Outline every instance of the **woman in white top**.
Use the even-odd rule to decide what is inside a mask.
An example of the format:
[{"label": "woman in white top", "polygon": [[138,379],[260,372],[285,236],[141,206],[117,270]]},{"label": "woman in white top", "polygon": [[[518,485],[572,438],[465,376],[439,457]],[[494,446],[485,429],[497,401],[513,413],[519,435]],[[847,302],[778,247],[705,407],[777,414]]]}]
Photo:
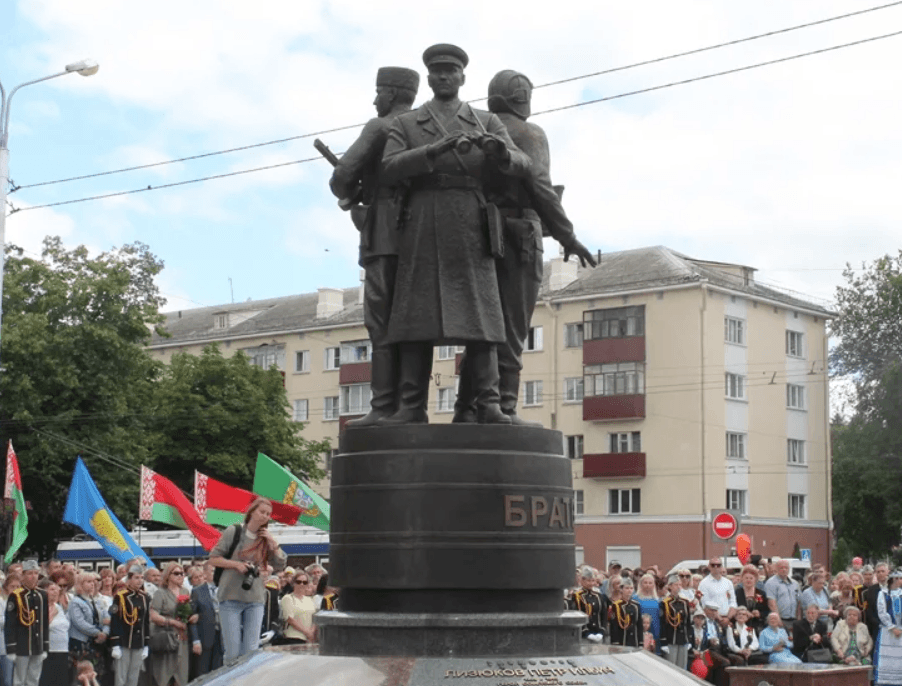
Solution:
[{"label": "woman in white top", "polygon": [[310,576],[304,571],[299,571],[294,576],[292,580],[293,589],[291,593],[284,595],[280,602],[281,613],[285,624],[283,644],[294,644],[311,643],[316,640],[316,630],[312,620],[316,610],[312,596],[315,590],[310,581]]},{"label": "woman in white top", "polygon": [[61,590],[58,585],[48,578],[38,584],[47,594],[50,620],[49,631],[49,653],[43,664],[39,686],[69,686],[71,679],[69,652],[69,635],[70,621],[66,611],[59,602]]},{"label": "woman in white top", "polygon": [[726,632],[727,646],[731,652],[740,656],[748,663],[750,656],[760,649],[756,633],[752,627],[747,625],[751,614],[745,606],[738,606],[735,617],[735,625],[731,628],[727,628]]}]

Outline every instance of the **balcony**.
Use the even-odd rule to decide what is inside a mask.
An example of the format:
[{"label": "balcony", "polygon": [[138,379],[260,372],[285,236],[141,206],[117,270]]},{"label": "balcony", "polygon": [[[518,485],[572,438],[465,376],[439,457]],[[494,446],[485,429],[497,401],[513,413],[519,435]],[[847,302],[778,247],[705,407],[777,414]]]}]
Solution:
[{"label": "balcony", "polygon": [[646,353],[644,336],[605,338],[583,340],[583,365],[589,365],[622,362],[644,362]]},{"label": "balcony", "polygon": [[635,453],[619,453],[587,454],[583,455],[583,478],[644,478],[646,474],[646,455],[643,451]]},{"label": "balcony", "polygon": [[344,385],[371,382],[372,374],[372,369],[371,362],[357,362],[353,363],[345,363],[340,366],[339,375],[339,384]]},{"label": "balcony", "polygon": [[588,421],[595,421],[629,419],[641,419],[646,417],[644,393],[631,395],[587,396],[583,398],[583,420]]}]

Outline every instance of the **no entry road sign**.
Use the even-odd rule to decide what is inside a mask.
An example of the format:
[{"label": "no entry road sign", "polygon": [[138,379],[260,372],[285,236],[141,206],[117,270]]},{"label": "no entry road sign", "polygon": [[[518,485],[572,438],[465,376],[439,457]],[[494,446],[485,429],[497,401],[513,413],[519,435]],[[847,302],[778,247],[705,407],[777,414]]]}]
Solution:
[{"label": "no entry road sign", "polygon": [[731,512],[720,512],[713,518],[712,522],[713,532],[716,537],[722,540],[728,540],[732,538],[737,534],[739,527],[739,523],[736,517]]}]

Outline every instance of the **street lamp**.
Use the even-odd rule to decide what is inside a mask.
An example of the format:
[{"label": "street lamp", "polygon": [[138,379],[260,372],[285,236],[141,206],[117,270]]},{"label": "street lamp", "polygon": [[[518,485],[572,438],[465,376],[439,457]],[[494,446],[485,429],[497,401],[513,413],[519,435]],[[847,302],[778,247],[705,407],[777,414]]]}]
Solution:
[{"label": "street lamp", "polygon": [[[98,72],[99,66],[94,60],[86,59],[66,65],[64,71],[20,84],[11,90],[8,98],[1,82],[0,85],[0,325],[2,325],[2,307],[3,279],[5,264],[5,238],[6,206],[9,181],[9,152],[8,148],[9,124],[11,101],[16,92],[23,87],[71,73],[77,73],[83,76],[90,76]],[[0,336],[0,345],[2,345],[2,336]]]}]

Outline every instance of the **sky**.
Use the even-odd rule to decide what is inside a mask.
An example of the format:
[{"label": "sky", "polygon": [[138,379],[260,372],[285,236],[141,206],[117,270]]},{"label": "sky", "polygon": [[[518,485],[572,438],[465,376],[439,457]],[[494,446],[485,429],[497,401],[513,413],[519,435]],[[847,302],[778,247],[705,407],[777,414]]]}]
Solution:
[{"label": "sky", "polygon": [[[757,268],[759,281],[804,295],[817,304],[830,304],[846,263],[856,267],[900,248],[902,156],[902,35],[720,77],[543,114],[549,110],[901,31],[902,4],[780,35],[556,85],[546,84],[887,4],[886,0],[763,0],[741,4],[710,0],[542,3],[463,1],[441,6],[407,1],[298,1],[158,0],[151,5],[110,0],[4,0],[0,5],[0,80],[8,91],[19,83],[61,71],[64,65],[88,57],[100,63],[99,73],[87,78],[71,74],[22,89],[11,103],[10,176],[20,188],[8,197],[16,210],[7,219],[7,241],[39,254],[43,236],[59,235],[68,246],[83,244],[97,252],[140,240],[166,263],[158,281],[169,311],[351,286],[358,282],[357,233],[328,190],[329,166],[323,159],[99,200],[41,208],[47,204],[182,182],[317,157],[309,133],[352,127],[318,136],[336,152],[344,151],[373,112],[375,73],[380,66],[406,66],[422,73],[417,105],[430,97],[421,56],[427,46],[446,41],[463,47],[471,57],[461,98],[484,99],[489,79],[502,68],[523,71],[535,85],[532,121],[545,129],[551,146],[553,181],[566,186],[564,204],[584,245],[603,253],[660,244],[698,259],[741,263]],[[212,153],[287,138],[295,140],[117,174],[29,187],[34,184]]]}]

